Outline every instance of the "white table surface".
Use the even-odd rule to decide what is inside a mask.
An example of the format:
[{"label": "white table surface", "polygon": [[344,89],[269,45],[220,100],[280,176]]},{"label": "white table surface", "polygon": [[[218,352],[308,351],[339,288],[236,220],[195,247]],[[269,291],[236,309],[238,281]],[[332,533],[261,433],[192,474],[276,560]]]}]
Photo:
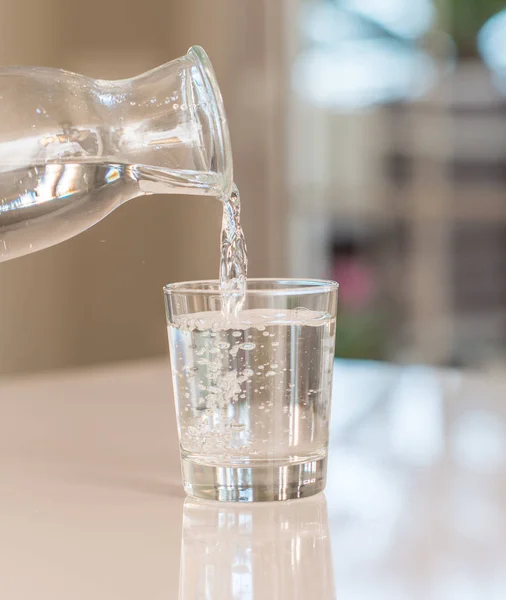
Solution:
[{"label": "white table surface", "polygon": [[504,600],[506,591],[506,379],[490,375],[446,373],[423,368],[403,368],[367,363],[336,363],[328,490],[314,498],[286,503],[239,505],[185,501],[180,479],[178,451],[168,366],[164,360],[75,372],[51,374],[0,380],[0,598],[7,600],[228,600],[284,599],[397,600]]}]

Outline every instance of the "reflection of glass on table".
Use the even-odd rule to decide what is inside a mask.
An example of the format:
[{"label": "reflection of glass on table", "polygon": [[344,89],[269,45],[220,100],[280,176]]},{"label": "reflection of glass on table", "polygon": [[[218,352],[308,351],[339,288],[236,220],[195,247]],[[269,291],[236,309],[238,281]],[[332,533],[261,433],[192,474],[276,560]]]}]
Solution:
[{"label": "reflection of glass on table", "polygon": [[326,497],[322,494],[315,497],[294,502],[259,504],[223,504],[187,498],[184,507],[179,600],[194,600],[198,598],[209,598],[222,600],[250,598],[285,600],[313,598],[320,600],[331,600],[335,599],[330,544],[328,532]]}]

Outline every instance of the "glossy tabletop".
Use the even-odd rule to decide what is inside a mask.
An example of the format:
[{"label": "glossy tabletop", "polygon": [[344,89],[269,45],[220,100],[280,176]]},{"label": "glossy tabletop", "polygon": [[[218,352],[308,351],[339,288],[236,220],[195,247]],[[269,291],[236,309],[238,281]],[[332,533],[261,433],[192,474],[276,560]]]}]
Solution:
[{"label": "glossy tabletop", "polygon": [[364,363],[336,362],[331,445],[327,492],[309,499],[280,503],[239,505],[185,500],[181,486],[177,440],[168,365],[164,360],[90,370],[7,379],[0,381],[0,597],[8,600],[194,600],[318,599],[363,600],[493,600],[506,598],[506,377]]}]

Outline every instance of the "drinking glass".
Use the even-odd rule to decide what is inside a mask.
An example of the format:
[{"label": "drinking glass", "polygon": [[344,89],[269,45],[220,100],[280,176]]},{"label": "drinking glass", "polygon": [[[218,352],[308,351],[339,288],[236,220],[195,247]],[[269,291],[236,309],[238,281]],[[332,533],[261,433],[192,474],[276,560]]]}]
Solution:
[{"label": "drinking glass", "polygon": [[218,281],[203,281],[171,284],[164,288],[175,401],[185,490],[190,496],[227,501],[285,500],[313,495],[325,488],[338,285],[333,281],[250,279],[243,299],[237,293],[240,310],[229,313],[230,298],[223,295]]}]

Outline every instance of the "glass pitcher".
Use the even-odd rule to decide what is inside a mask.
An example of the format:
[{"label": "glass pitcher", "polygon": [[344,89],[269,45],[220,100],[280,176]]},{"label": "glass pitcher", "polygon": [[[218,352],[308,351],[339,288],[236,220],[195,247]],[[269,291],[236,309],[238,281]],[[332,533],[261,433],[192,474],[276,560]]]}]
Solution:
[{"label": "glass pitcher", "polygon": [[229,134],[221,96],[210,61],[202,48],[193,46],[185,56],[133,78],[113,81],[99,80],[60,70],[47,68],[0,68],[0,107],[4,116],[0,128],[0,262],[54,245],[87,229],[124,202],[139,195],[155,193],[199,194],[223,197],[232,191],[232,163]]}]

